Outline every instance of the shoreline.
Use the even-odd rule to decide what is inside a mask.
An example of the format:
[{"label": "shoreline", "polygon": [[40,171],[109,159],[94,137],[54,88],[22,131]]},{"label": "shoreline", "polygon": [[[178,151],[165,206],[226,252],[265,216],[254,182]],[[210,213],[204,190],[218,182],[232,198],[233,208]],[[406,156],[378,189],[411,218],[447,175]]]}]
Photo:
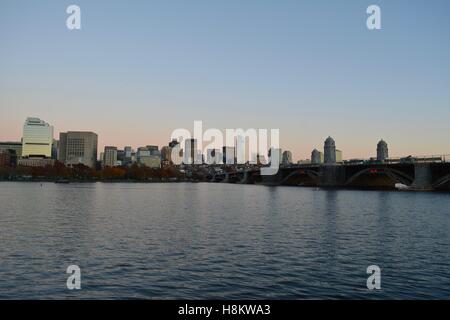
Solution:
[{"label": "shoreline", "polygon": [[450,190],[432,190],[427,189],[423,190],[417,189],[396,189],[398,188],[362,187],[358,188],[354,187],[332,187],[296,185],[273,185],[261,183],[250,184],[238,183],[230,183],[216,182],[197,180],[162,181],[136,180],[68,180],[54,179],[50,180],[48,179],[16,180],[9,180],[1,179],[0,183],[5,182],[34,183],[44,183],[67,184],[99,183],[112,184],[116,183],[137,184],[162,184],[191,183],[195,184],[199,183],[218,184],[243,185],[248,185],[268,187],[282,187],[314,189],[328,191],[371,191],[399,192],[414,193],[433,193],[450,194]]}]

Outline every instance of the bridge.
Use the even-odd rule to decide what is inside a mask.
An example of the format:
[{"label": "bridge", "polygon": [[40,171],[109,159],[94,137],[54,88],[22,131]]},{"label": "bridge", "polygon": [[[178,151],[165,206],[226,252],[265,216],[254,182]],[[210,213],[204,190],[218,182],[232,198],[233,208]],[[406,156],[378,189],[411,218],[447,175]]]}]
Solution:
[{"label": "bridge", "polygon": [[217,174],[210,177],[210,182],[218,182],[273,185],[281,185],[341,188],[376,189],[395,189],[399,185],[406,189],[415,190],[435,190],[450,191],[450,163],[443,161],[439,162],[427,161],[412,161],[408,162],[362,163],[333,164],[329,165],[314,165],[310,164],[281,166],[276,175],[268,176],[261,176],[259,167],[238,168]]}]

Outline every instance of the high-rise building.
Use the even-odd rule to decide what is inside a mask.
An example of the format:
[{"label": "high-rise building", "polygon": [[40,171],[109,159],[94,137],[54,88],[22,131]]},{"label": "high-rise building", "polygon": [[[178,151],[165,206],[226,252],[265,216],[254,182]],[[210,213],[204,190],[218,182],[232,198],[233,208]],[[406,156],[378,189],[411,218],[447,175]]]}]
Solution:
[{"label": "high-rise building", "polygon": [[70,131],[66,133],[60,133],[58,160],[69,166],[80,164],[93,168],[96,166],[97,159],[97,155],[98,135],[92,132],[82,132]]},{"label": "high-rise building", "polygon": [[271,147],[268,152],[269,161],[271,165],[280,165],[282,160],[282,150],[281,148],[277,148]]},{"label": "high-rise building", "polygon": [[159,152],[159,147],[154,145],[148,145],[146,146],[148,150],[149,150],[151,155],[157,155]]},{"label": "high-rise building", "polygon": [[208,149],[207,152],[207,164],[219,164],[223,163],[223,158],[220,149]]},{"label": "high-rise building", "polygon": [[314,149],[311,154],[311,164],[320,164],[324,162],[324,154],[316,149]]},{"label": "high-rise building", "polygon": [[184,159],[184,164],[201,164],[201,157],[199,160],[198,157],[197,144],[197,140],[195,139],[187,139],[185,140]]},{"label": "high-rise building", "polygon": [[163,146],[161,149],[161,160],[168,163],[169,164],[171,164],[172,160],[171,161],[172,148],[169,146]]},{"label": "high-rise building", "polygon": [[53,140],[51,154],[51,158],[55,160],[56,160],[58,155],[59,141],[54,139]]},{"label": "high-rise building", "polygon": [[39,118],[27,118],[24,124],[23,130],[22,149],[22,157],[33,157],[50,158],[52,154],[53,132],[53,127]]},{"label": "high-rise building", "polygon": [[324,146],[324,163],[327,164],[332,164],[336,163],[336,147],[334,139],[329,136],[325,141]]},{"label": "high-rise building", "polygon": [[343,152],[340,150],[336,149],[336,163],[342,163],[343,161]]},{"label": "high-rise building", "polygon": [[179,144],[179,143],[176,139],[172,139],[172,141],[168,144],[170,148],[174,148],[175,146]]},{"label": "high-rise building", "polygon": [[225,146],[224,145],[222,154],[223,158],[223,163],[226,164],[235,164],[235,158],[236,154],[235,149],[234,147],[229,147]]},{"label": "high-rise building", "polygon": [[163,146],[161,149],[161,165],[164,167],[168,167],[173,165],[172,158],[172,148],[169,146]]},{"label": "high-rise building", "polygon": [[133,162],[132,158],[133,154],[133,150],[131,146],[125,146],[124,149],[124,158],[122,164],[125,165],[129,165]]},{"label": "high-rise building", "polygon": [[382,139],[378,142],[377,147],[377,160],[380,161],[384,161],[389,158],[388,147],[387,143]]},{"label": "high-rise building", "polygon": [[117,153],[117,161],[116,165],[120,166],[124,164],[125,156],[125,151],[123,150],[119,150],[118,148]]},{"label": "high-rise building", "polygon": [[244,164],[249,159],[248,154],[246,142],[246,137],[242,135],[237,135],[235,138],[235,153],[236,163],[239,164]]},{"label": "high-rise building", "polygon": [[287,165],[292,164],[293,160],[292,162],[292,153],[289,151],[284,151],[282,155],[282,163],[283,165]]},{"label": "high-rise building", "polygon": [[159,168],[161,165],[161,159],[159,155],[152,155],[148,147],[139,147],[137,153],[137,161],[140,165],[149,167],[154,168]]},{"label": "high-rise building", "polygon": [[118,152],[117,147],[109,146],[105,146],[103,157],[103,166],[106,167],[113,167],[117,165],[117,154]]},{"label": "high-rise building", "polygon": [[139,147],[136,154],[137,160],[138,163],[143,164],[145,158],[150,156],[150,152],[147,147]]}]

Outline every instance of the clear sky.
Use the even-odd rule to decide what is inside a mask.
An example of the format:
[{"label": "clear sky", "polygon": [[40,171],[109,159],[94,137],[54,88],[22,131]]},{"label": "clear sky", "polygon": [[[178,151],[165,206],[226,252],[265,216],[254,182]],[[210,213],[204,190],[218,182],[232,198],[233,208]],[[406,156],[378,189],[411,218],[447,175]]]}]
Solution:
[{"label": "clear sky", "polygon": [[[53,125],[56,138],[62,130],[87,130],[99,133],[99,145],[134,146],[168,143],[173,128],[192,129],[194,120],[202,120],[205,128],[280,128],[281,147],[293,151],[294,159],[309,158],[312,148],[322,148],[326,137],[331,134],[346,158],[374,156],[377,141],[382,138],[388,142],[391,156],[450,154],[450,1],[380,0],[313,1],[263,0],[189,0],[172,1],[72,0],[38,1],[0,0],[0,140],[20,140],[23,123],[28,115],[39,117]],[[82,30],[72,32],[66,28],[66,7],[74,3],[81,7]],[[381,6],[382,30],[369,31],[366,26],[366,9],[371,3]]]}]

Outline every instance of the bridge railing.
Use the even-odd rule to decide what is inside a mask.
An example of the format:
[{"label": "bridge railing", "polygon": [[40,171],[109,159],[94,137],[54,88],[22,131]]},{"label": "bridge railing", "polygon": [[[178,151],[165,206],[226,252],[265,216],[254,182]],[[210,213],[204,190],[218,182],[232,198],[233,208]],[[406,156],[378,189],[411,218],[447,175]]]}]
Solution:
[{"label": "bridge railing", "polygon": [[448,155],[436,155],[418,156],[396,157],[389,158],[385,160],[385,163],[445,163],[450,161],[450,155],[446,154]]}]

